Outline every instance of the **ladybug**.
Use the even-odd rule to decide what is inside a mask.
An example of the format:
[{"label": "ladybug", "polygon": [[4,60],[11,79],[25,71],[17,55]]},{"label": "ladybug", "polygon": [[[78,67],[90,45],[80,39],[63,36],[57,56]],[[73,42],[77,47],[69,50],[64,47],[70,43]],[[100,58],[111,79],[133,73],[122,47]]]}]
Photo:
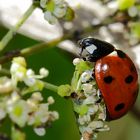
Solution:
[{"label": "ladybug", "polygon": [[80,55],[82,55],[83,51],[86,51],[87,57],[86,56],[86,61],[95,62],[95,67],[93,73],[99,89],[100,89],[101,94],[106,106],[107,114],[106,120],[114,120],[119,118],[126,114],[132,107],[134,104],[136,100],[138,93],[138,76],[136,68],[134,64],[127,54],[126,54],[122,51],[117,49],[112,45],[110,43],[93,38],[86,38],[79,41],[79,44],[81,48],[81,52]]}]

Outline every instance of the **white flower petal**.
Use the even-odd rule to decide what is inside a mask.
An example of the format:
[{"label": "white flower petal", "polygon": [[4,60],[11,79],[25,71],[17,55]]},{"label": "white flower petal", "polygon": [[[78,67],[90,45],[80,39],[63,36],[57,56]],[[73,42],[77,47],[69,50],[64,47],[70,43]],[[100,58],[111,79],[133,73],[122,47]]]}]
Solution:
[{"label": "white flower petal", "polygon": [[64,8],[58,7],[57,6],[53,12],[53,13],[57,18],[61,18],[65,16],[64,15],[66,14],[67,7],[62,7]]},{"label": "white flower petal", "polygon": [[41,76],[46,77],[49,75],[49,71],[45,68],[41,68],[39,72]]},{"label": "white flower petal", "polygon": [[53,97],[51,96],[49,97],[48,98],[48,102],[49,104],[53,104],[55,101]]},{"label": "white flower petal", "polygon": [[44,18],[51,24],[55,24],[57,21],[56,17],[55,17],[50,13],[52,12],[46,11],[44,14]]},{"label": "white flower petal", "polygon": [[49,0],[40,0],[40,6],[43,8],[45,8],[46,4],[48,1]]},{"label": "white flower petal", "polygon": [[34,132],[38,135],[40,136],[44,136],[46,132],[44,128],[42,127],[38,128],[34,128]]}]

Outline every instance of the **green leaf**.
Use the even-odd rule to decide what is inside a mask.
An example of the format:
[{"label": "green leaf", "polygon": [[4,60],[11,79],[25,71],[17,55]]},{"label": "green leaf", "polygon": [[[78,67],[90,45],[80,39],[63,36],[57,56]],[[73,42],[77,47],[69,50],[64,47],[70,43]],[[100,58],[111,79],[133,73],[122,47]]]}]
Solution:
[{"label": "green leaf", "polygon": [[117,0],[118,4],[120,10],[125,10],[129,8],[135,4],[135,0]]}]

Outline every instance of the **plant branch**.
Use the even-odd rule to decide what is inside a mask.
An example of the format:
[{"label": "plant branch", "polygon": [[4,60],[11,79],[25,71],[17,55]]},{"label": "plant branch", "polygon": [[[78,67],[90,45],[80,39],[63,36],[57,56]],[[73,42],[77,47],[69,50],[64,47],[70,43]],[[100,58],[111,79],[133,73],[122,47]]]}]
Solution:
[{"label": "plant branch", "polygon": [[14,27],[10,29],[6,35],[4,36],[0,42],[0,51],[1,51],[5,48],[8,43],[13,37],[17,31],[28,18],[32,13],[37,6],[34,4],[32,4],[28,9],[23,16],[17,23]]},{"label": "plant branch", "polygon": [[14,50],[10,52],[5,54],[4,56],[0,57],[0,64],[3,64],[9,61],[14,57],[19,56],[27,56],[43,50],[46,48],[50,48],[55,46],[64,39],[62,38],[55,40],[49,42],[41,43],[38,44],[33,46],[29,46],[28,48],[25,48],[21,50]]},{"label": "plant branch", "polygon": [[55,92],[57,93],[58,89],[58,86],[52,84],[47,82],[43,82],[45,83],[45,88]]}]

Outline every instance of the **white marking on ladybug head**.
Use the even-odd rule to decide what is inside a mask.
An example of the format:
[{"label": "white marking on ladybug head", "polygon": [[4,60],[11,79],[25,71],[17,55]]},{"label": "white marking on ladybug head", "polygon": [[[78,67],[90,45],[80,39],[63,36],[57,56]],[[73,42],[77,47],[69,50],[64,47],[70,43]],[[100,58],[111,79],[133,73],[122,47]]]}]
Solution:
[{"label": "white marking on ladybug head", "polygon": [[102,70],[105,71],[107,70],[109,66],[106,64],[105,63],[102,67]]},{"label": "white marking on ladybug head", "polygon": [[88,46],[85,48],[87,51],[88,52],[91,54],[93,54],[93,52],[98,48],[93,44],[89,46]]}]

